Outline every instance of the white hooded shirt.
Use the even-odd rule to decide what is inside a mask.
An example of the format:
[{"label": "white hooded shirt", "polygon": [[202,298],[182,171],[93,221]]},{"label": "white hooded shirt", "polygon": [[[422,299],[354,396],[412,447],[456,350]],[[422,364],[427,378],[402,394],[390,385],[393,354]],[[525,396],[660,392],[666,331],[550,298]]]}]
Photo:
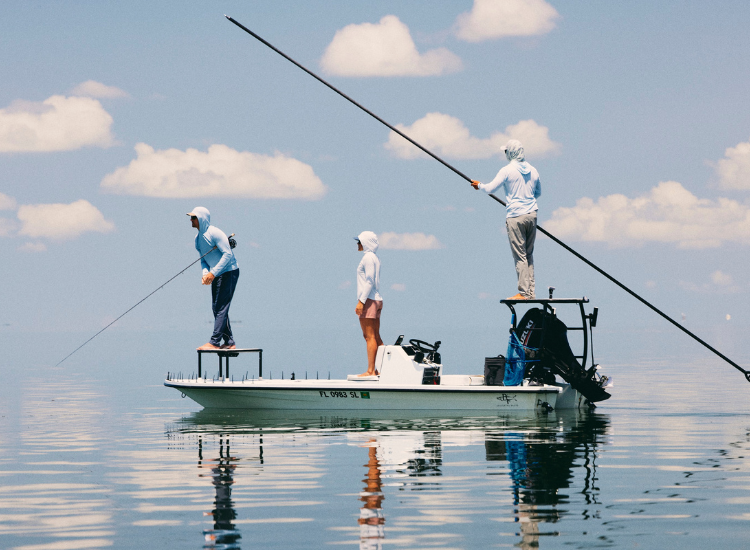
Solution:
[{"label": "white hooded shirt", "polygon": [[364,304],[368,298],[374,301],[382,301],[383,299],[379,292],[380,261],[376,253],[379,245],[376,235],[372,232],[368,231],[364,231],[358,236],[358,240],[362,245],[364,253],[357,269],[357,299]]}]

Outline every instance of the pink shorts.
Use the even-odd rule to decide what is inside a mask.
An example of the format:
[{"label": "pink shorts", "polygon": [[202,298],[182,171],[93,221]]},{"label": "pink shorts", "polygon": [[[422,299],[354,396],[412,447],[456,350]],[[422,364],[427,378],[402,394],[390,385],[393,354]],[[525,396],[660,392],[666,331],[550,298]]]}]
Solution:
[{"label": "pink shorts", "polygon": [[368,298],[365,303],[363,310],[359,317],[361,319],[380,319],[383,305],[383,301],[374,301]]}]

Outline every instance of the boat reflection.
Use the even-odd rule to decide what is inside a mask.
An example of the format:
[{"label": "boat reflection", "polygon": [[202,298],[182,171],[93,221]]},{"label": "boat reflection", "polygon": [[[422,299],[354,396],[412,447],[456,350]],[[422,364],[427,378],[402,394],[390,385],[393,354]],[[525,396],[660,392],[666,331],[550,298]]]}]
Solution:
[{"label": "boat reflection", "polygon": [[[558,530],[546,530],[573,512],[578,519],[595,518],[600,507],[596,465],[598,448],[604,442],[609,424],[608,417],[600,414],[573,412],[518,416],[413,417],[413,412],[392,412],[374,417],[343,416],[337,413],[295,418],[288,413],[269,413],[205,410],[182,419],[168,428],[169,433],[197,434],[201,453],[202,437],[219,438],[219,458],[208,461],[199,460],[199,465],[209,470],[216,493],[213,512],[214,528],[205,532],[214,548],[240,548],[231,491],[238,459],[229,453],[229,439],[243,437],[250,445],[244,467],[254,464],[262,468],[264,438],[267,450],[276,449],[276,462],[285,458],[278,453],[280,438],[285,438],[283,447],[326,445],[334,439],[362,449],[364,474],[357,497],[359,511],[356,519],[361,549],[380,549],[387,540],[388,529],[394,529],[402,543],[404,529],[424,529],[434,518],[458,516],[466,522],[478,521],[469,505],[479,495],[486,509],[498,511],[495,521],[515,523],[517,540],[514,546],[525,549],[539,548],[542,536],[557,536]],[[474,483],[479,488],[465,489],[455,472],[468,464],[457,447],[467,449],[478,467],[472,475],[489,476]],[[315,499],[324,498],[320,484],[314,486]],[[577,500],[575,510],[571,511],[570,498]],[[342,497],[342,490],[329,498]],[[475,452],[483,447],[483,453],[477,457]]]}]

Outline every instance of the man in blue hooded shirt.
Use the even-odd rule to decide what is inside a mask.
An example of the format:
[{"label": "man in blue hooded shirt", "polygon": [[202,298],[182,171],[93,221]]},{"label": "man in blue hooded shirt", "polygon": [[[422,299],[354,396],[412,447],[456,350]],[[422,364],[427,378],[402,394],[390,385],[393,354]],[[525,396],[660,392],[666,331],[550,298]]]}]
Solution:
[{"label": "man in blue hooded shirt", "polygon": [[507,213],[506,218],[506,227],[518,277],[518,293],[508,299],[535,299],[535,287],[533,253],[536,233],[537,215],[537,199],[541,194],[541,187],[539,175],[536,169],[525,161],[524,148],[518,140],[511,139],[503,148],[509,164],[502,168],[491,182],[486,184],[473,180],[471,184],[476,190],[481,189],[490,194],[502,187],[505,192]]},{"label": "man in blue hooded shirt", "polygon": [[212,307],[215,321],[213,334],[209,342],[197,349],[232,349],[236,347],[232,333],[228,313],[239,275],[239,269],[228,239],[225,233],[214,226],[210,225],[210,213],[205,207],[197,207],[187,215],[191,218],[192,226],[199,230],[195,240],[195,248],[202,257],[201,262],[203,270],[202,285],[211,285],[212,293]]}]

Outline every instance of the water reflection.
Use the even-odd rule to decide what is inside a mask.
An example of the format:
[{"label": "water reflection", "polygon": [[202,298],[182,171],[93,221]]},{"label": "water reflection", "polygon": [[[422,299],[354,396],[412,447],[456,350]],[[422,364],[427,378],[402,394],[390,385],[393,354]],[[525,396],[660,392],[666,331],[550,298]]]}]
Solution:
[{"label": "water reflection", "polygon": [[372,438],[369,443],[368,450],[367,477],[363,480],[365,484],[364,491],[360,493],[360,500],[365,504],[361,507],[358,521],[360,528],[360,549],[365,550],[382,549],[382,539],[384,539],[384,529],[385,519],[382,507],[382,503],[385,497],[382,491],[381,469],[378,455],[377,438]]},{"label": "water reflection", "polygon": [[[170,426],[167,432],[199,434],[199,452],[202,453],[202,437],[219,437],[218,458],[198,463],[209,470],[215,490],[213,530],[204,531],[216,548],[237,548],[240,535],[235,526],[237,517],[231,493],[239,458],[229,453],[229,438],[249,437],[254,441],[244,465],[263,466],[263,437],[269,450],[282,451],[274,461],[284,465],[283,450],[326,445],[344,438],[349,446],[359,448],[365,464],[357,460],[359,475],[352,478],[351,466],[323,475],[333,475],[341,488],[360,480],[361,485],[348,513],[356,516],[356,531],[345,524],[328,527],[331,531],[358,537],[360,548],[379,549],[387,542],[408,546],[424,544],[435,527],[451,524],[469,524],[489,518],[499,525],[515,525],[515,531],[503,534],[517,537],[514,546],[527,549],[539,547],[542,536],[557,536],[559,529],[549,530],[542,525],[560,523],[567,516],[571,497],[578,501],[577,520],[597,517],[600,504],[596,465],[598,449],[605,439],[609,424],[608,416],[591,413],[550,414],[531,417],[516,416],[408,417],[414,413],[394,412],[366,418],[339,414],[295,417],[292,413],[245,413],[203,410]],[[308,487],[326,507],[339,502],[331,498],[347,491],[340,488],[335,495],[322,489],[325,484]],[[484,470],[484,476],[464,477],[467,470]],[[304,464],[295,463],[295,475],[304,476]],[[570,492],[574,482],[576,495]],[[283,515],[273,520],[285,521]]]},{"label": "water reflection", "polygon": [[213,516],[214,522],[213,529],[203,531],[206,543],[205,548],[213,548],[219,550],[232,550],[241,548],[237,542],[241,537],[240,533],[232,522],[237,519],[237,515],[231,493],[234,482],[234,470],[239,459],[230,454],[229,439],[220,438],[219,445],[218,458],[203,460],[203,439],[199,436],[198,445],[198,468],[208,471],[199,474],[199,477],[210,477],[215,489],[214,507],[212,511],[204,514]]}]

